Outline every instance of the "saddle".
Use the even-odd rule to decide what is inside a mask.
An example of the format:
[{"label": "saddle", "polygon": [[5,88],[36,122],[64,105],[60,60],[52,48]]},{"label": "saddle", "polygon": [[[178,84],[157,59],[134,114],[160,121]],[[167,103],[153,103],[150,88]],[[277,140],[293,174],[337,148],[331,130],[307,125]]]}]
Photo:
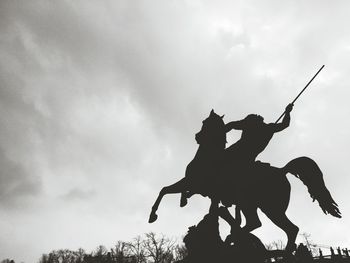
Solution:
[{"label": "saddle", "polygon": [[222,177],[220,181],[219,186],[221,190],[219,194],[222,203],[226,206],[231,206],[246,199],[246,195],[247,197],[252,191],[256,191],[259,187],[260,188],[264,180],[266,180],[265,176],[271,168],[270,163],[260,162],[262,161],[249,162],[245,162],[242,161],[238,162],[230,163],[228,167],[226,167],[222,174]]}]

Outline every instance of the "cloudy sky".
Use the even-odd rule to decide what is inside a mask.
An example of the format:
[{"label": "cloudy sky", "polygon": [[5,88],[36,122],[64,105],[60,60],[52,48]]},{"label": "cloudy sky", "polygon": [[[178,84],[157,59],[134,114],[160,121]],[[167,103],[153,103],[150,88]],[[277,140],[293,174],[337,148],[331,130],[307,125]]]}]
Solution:
[{"label": "cloudy sky", "polygon": [[[271,123],[280,115],[284,108],[322,65],[327,65],[294,107],[290,129],[275,136],[260,159],[281,167],[293,158],[304,155],[314,158],[323,170],[326,183],[343,212],[341,220],[324,215],[316,203],[312,203],[303,184],[289,174],[292,187],[291,203],[287,214],[302,232],[308,232],[316,244],[350,246],[348,157],[350,151],[349,124],[350,22],[350,1],[294,1],[260,0],[212,1],[207,0],[105,1],[4,1],[0,3],[0,259],[7,257],[26,262],[35,262],[41,255],[55,249],[84,247],[88,252],[100,244],[111,246],[118,240],[129,240],[150,230],[179,238],[207,212],[209,200],[199,196],[193,197],[186,208],[179,208],[179,195],[166,197],[159,211],[159,220],[153,224],[146,223],[151,206],[160,188],[183,178],[186,165],[194,156],[197,146],[194,136],[212,108],[225,116],[225,121],[240,119],[250,113],[260,113]],[[255,232],[265,243],[280,239],[286,241],[285,234],[261,214],[264,226]],[[232,131],[229,137],[230,144],[239,138],[239,132]]]}]

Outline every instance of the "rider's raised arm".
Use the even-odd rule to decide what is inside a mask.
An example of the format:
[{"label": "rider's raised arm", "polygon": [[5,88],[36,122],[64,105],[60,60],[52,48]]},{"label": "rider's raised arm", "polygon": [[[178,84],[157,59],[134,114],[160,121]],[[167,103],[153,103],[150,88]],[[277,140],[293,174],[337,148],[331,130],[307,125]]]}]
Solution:
[{"label": "rider's raised arm", "polygon": [[244,127],[244,118],[243,120],[235,121],[230,122],[225,125],[226,132],[228,132],[232,130],[233,129],[238,130],[242,130]]},{"label": "rider's raised arm", "polygon": [[284,117],[281,123],[276,123],[270,124],[274,132],[278,132],[283,130],[289,126],[290,122],[290,112],[291,112],[293,108],[293,104],[289,104],[286,108]]}]

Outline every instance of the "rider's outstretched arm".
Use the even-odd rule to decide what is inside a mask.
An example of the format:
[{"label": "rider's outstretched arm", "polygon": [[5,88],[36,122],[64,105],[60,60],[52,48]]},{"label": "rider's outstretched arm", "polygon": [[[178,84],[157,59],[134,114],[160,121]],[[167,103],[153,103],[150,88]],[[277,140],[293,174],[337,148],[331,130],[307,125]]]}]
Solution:
[{"label": "rider's outstretched arm", "polygon": [[286,108],[285,110],[285,114],[283,119],[281,123],[273,124],[271,124],[273,128],[274,132],[278,132],[283,130],[289,126],[290,122],[290,112],[291,112],[293,108],[293,104],[289,104]]},{"label": "rider's outstretched arm", "polygon": [[244,118],[243,120],[235,121],[230,122],[225,125],[226,132],[228,132],[232,130],[233,129],[238,130],[242,130],[244,125],[243,122],[244,124]]}]

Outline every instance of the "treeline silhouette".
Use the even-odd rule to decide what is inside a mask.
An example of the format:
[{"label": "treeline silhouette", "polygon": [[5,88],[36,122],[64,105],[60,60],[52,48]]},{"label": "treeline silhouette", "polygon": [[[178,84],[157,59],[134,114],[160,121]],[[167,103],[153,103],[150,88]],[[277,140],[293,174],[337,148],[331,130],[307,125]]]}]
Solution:
[{"label": "treeline silhouette", "polygon": [[[179,244],[176,239],[169,238],[163,235],[158,235],[152,232],[134,238],[131,242],[118,241],[112,248],[108,249],[105,246],[101,245],[88,254],[84,249],[73,250],[65,249],[54,250],[47,254],[42,255],[37,262],[40,263],[187,263],[186,259],[188,251],[185,245]],[[288,263],[306,263],[310,262],[335,263],[341,263],[350,262],[349,250],[339,248],[334,249],[331,247],[324,252],[320,249],[315,249],[307,241],[307,244],[300,243],[297,249],[293,260],[289,259]],[[264,246],[269,250],[278,249],[282,249],[286,246],[280,240]],[[265,262],[287,262],[283,259],[277,257]],[[0,263],[16,263],[13,259],[3,259]],[[204,254],[209,251],[203,251]]]},{"label": "treeline silhouette", "polygon": [[[99,246],[90,253],[81,248],[77,250],[64,249],[54,250],[47,254],[43,254],[37,262],[40,263],[151,263],[169,263],[182,260],[186,255],[187,251],[184,245],[179,244],[176,239],[171,238],[151,232],[135,238],[131,242],[118,241],[112,248],[108,249],[102,245]],[[2,263],[17,263],[13,260],[9,259],[0,261]]]},{"label": "treeline silhouette", "polygon": [[150,262],[159,263],[169,263],[183,259],[186,254],[186,250],[184,246],[177,244],[176,240],[151,232],[135,238],[131,242],[118,241],[113,248],[108,249],[104,246],[100,245],[95,250],[90,253],[86,253],[83,249],[79,249],[76,251],[65,249],[52,251],[48,254],[43,254],[38,263],[120,263],[146,263]]}]

